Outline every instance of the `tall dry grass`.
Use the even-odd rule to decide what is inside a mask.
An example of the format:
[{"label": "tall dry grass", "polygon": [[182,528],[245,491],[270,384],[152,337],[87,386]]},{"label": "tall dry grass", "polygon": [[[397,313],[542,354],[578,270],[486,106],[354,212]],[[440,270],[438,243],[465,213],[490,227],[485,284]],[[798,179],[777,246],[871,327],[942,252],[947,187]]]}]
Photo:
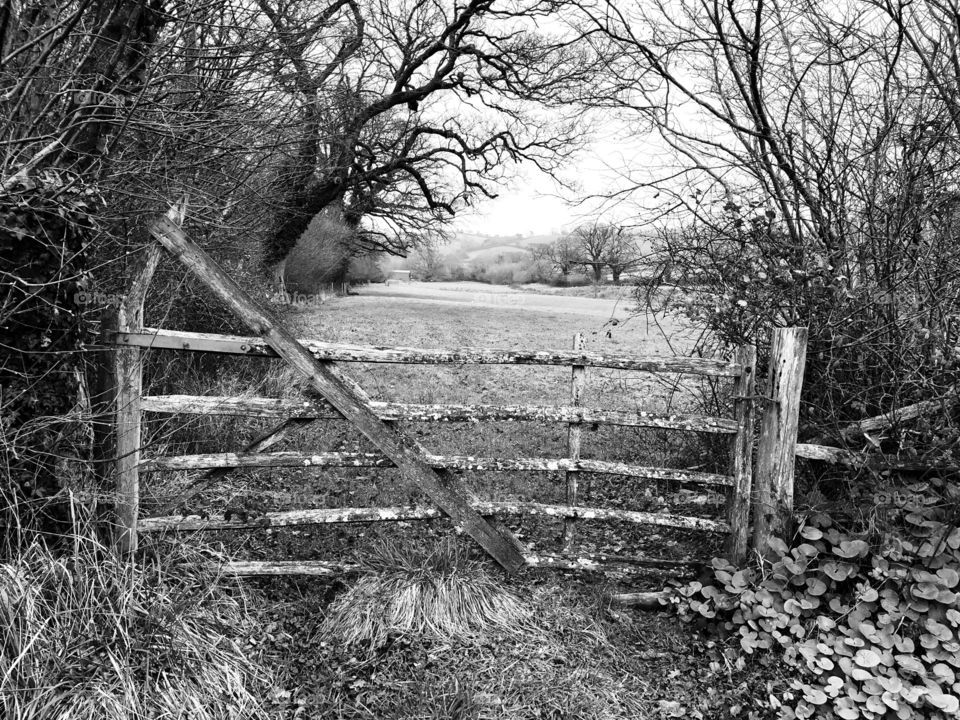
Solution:
[{"label": "tall dry grass", "polygon": [[0,565],[0,716],[9,720],[79,718],[94,720],[133,720],[141,718],[208,720],[267,717],[258,698],[269,675],[243,648],[244,639],[257,629],[240,588],[220,574],[215,557],[177,542],[154,544],[136,563],[120,559],[88,529],[82,529],[54,549],[38,539]]},{"label": "tall dry grass", "polygon": [[374,648],[382,646],[392,637],[403,635],[432,638],[441,641],[478,637],[489,631],[531,630],[532,612],[519,598],[486,572],[480,563],[469,558],[467,550],[449,538],[427,550],[410,543],[381,540],[362,555],[361,564],[366,572],[351,588],[334,602],[322,626],[322,632],[332,640],[350,645],[360,643]]}]

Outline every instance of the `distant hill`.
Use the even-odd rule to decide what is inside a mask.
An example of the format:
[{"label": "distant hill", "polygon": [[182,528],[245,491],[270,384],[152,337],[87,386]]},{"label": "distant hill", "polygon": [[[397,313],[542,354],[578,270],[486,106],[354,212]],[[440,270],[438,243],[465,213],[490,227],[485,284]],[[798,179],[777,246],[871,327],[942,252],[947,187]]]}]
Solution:
[{"label": "distant hill", "polygon": [[475,250],[468,251],[464,253],[466,261],[494,261],[499,258],[510,259],[523,256],[528,253],[529,248],[518,245],[497,245],[492,247],[482,247]]},{"label": "distant hill", "polygon": [[522,254],[528,252],[531,247],[540,244],[553,243],[557,238],[558,234],[516,235],[482,235],[470,233],[459,233],[442,250],[446,254],[461,258],[467,261],[496,259],[499,255],[516,254]]}]

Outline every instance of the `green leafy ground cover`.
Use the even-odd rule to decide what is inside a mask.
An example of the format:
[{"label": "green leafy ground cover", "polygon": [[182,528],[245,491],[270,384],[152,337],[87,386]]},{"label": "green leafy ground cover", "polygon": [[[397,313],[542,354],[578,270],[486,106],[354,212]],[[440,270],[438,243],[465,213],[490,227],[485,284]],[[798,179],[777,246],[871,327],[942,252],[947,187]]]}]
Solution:
[{"label": "green leafy ground cover", "polygon": [[885,718],[955,718],[960,708],[960,530],[956,525],[957,491],[953,485],[938,479],[911,485],[908,492],[889,492],[889,496],[905,498],[903,503],[886,508],[882,522],[867,526],[845,521],[842,513],[811,515],[800,529],[792,548],[781,542],[772,542],[770,557],[757,568],[738,569],[716,559],[709,579],[680,586],[675,602],[681,616],[732,641],[724,652],[729,658],[757,655],[779,657],[793,674],[788,691],[768,696],[766,704],[782,718],[839,718],[846,720]]}]

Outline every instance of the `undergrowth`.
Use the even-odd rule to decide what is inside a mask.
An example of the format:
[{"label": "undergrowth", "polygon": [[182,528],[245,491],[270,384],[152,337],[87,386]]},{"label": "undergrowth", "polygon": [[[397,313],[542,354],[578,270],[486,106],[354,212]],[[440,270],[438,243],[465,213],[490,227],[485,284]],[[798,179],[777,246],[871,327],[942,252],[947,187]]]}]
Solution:
[{"label": "undergrowth", "polygon": [[373,648],[381,647],[390,639],[403,635],[414,635],[442,641],[479,636],[488,629],[528,628],[532,613],[517,597],[484,571],[479,562],[469,559],[467,551],[448,538],[423,554],[411,544],[400,544],[381,540],[363,556],[362,566],[367,573],[333,603],[322,629],[331,639],[348,644],[362,643]]},{"label": "undergrowth", "polygon": [[38,540],[0,565],[0,716],[8,719],[81,718],[87,719],[186,718],[197,720],[265,717],[260,698],[268,675],[240,644],[255,627],[239,589],[219,574],[212,558],[179,542],[150,546],[143,559],[133,563],[121,559],[86,531],[66,539],[69,546],[53,549]]},{"label": "undergrowth", "polygon": [[872,719],[955,718],[960,707],[960,533],[956,523],[957,489],[938,480],[912,485],[907,492],[889,494],[900,501],[885,509],[884,523],[866,528],[843,525],[842,515],[812,514],[800,529],[792,549],[780,540],[771,542],[771,555],[754,567],[739,570],[723,560],[715,560],[708,578],[679,587],[672,600],[682,618],[729,640],[722,657],[733,662],[743,653],[768,658],[774,655],[794,671],[793,680],[764,697],[754,697],[751,717]]}]

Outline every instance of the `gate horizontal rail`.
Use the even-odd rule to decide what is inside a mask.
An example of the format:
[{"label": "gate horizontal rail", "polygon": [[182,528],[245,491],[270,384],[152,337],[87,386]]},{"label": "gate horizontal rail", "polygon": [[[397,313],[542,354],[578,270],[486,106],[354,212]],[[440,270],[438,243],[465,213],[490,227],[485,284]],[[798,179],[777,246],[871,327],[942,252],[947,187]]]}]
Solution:
[{"label": "gate horizontal rail", "polygon": [[[733,419],[699,415],[650,413],[645,411],[612,411],[570,406],[529,406],[513,405],[393,403],[373,401],[369,406],[381,419],[421,422],[534,421],[639,427],[734,435],[738,429],[738,423]],[[237,415],[251,417],[296,418],[332,420],[343,418],[328,403],[318,400],[283,399],[261,397],[201,396],[189,395],[143,396],[140,409],[151,412],[211,415]]]},{"label": "gate horizontal rail", "polygon": [[[667,468],[639,466],[599,460],[556,458],[487,458],[471,456],[446,456],[429,454],[424,457],[435,468],[477,471],[541,471],[545,472],[576,471],[682,483],[729,487],[733,485],[734,478],[728,475]],[[385,455],[378,453],[332,452],[316,453],[285,451],[272,453],[217,453],[159,457],[143,461],[138,468],[142,472],[200,470],[223,468],[278,467],[318,468],[341,467],[372,467],[387,468],[394,467],[394,463]]]},{"label": "gate horizontal rail", "polygon": [[[331,508],[271,512],[255,517],[239,517],[231,519],[205,518],[198,516],[171,516],[140,519],[140,532],[155,532],[167,530],[186,531],[198,531],[324,524],[429,520],[443,517],[442,512],[433,506],[397,506],[393,507]],[[665,513],[547,504],[531,502],[490,502],[474,501],[470,505],[483,516],[503,516],[534,515],[567,518],[606,520],[725,533],[730,532],[730,525],[724,522]]]},{"label": "gate horizontal rail", "polygon": [[[702,561],[690,560],[677,561],[654,558],[615,556],[593,553],[589,553],[573,558],[548,554],[537,554],[525,553],[524,558],[528,567],[547,569],[574,571],[597,571],[606,569],[612,565],[618,565],[623,567],[669,569],[675,572],[692,569],[702,565]],[[337,576],[362,571],[360,564],[314,560],[288,560],[284,561],[264,560],[236,560],[223,563],[222,567],[225,571],[238,576],[278,576],[295,575],[318,576]]]},{"label": "gate horizontal rail", "polygon": [[[580,366],[662,373],[690,374],[711,377],[739,377],[744,367],[736,362],[713,359],[663,356],[628,356],[580,351],[533,351],[484,348],[434,349],[361,346],[322,342],[310,339],[299,339],[300,343],[319,360],[353,362],[416,364],[472,364]],[[112,341],[119,345],[145,348],[182,350],[265,357],[279,356],[263,339],[257,337],[213,334],[145,328],[140,332],[113,332]]]}]

